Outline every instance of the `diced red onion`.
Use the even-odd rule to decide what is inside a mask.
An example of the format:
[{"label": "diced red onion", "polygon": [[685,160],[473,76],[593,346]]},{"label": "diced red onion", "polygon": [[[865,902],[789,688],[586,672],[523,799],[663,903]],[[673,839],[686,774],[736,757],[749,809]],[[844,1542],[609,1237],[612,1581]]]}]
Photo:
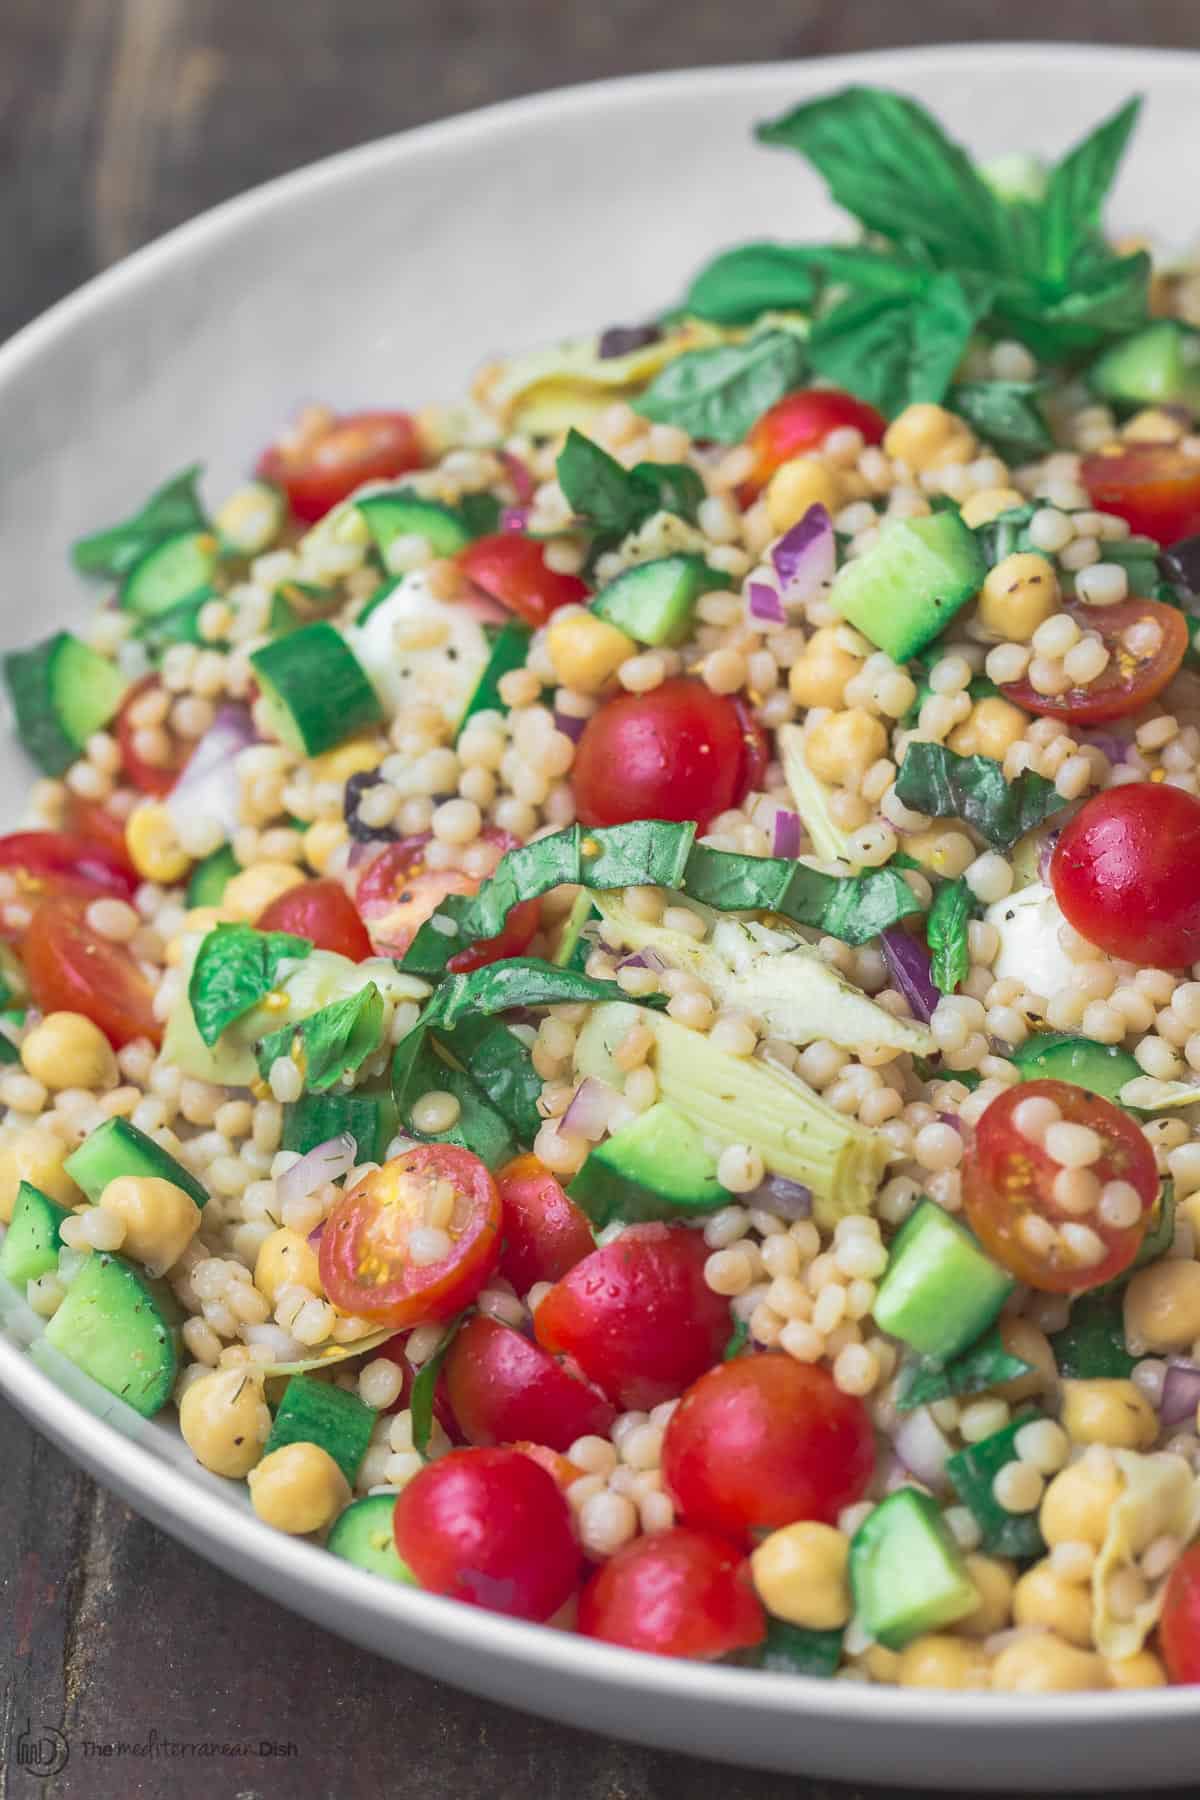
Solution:
[{"label": "diced red onion", "polygon": [[772,549],[771,560],[781,584],[783,605],[798,605],[815,597],[822,587],[832,581],[836,567],[836,543],[832,521],[827,508],[820,503],[813,503],[797,524],[788,530]]},{"label": "diced red onion", "polygon": [[621,1098],[612,1087],[594,1077],[586,1077],[580,1084],[561,1120],[561,1126],[567,1130],[578,1133],[590,1142],[598,1142],[607,1132],[614,1103]]},{"label": "diced red onion", "polygon": [[566,713],[556,709],[554,715],[555,728],[576,743],[580,740],[588,720],[573,714]]},{"label": "diced red onion", "polygon": [[777,858],[794,859],[799,856],[801,840],[801,818],[797,812],[781,808],[775,814],[773,830],[772,855]]},{"label": "diced red onion", "polygon": [[311,1232],[307,1234],[307,1241],[314,1250],[318,1249],[322,1238],[325,1227],[325,1221],[321,1221]]},{"label": "diced red onion", "polygon": [[1159,1409],[1161,1421],[1164,1426],[1172,1426],[1190,1419],[1194,1421],[1200,1404],[1200,1366],[1184,1358],[1169,1358]]},{"label": "diced red onion", "polygon": [[653,948],[647,947],[641,950],[622,957],[618,964],[618,968],[648,968],[657,973],[661,973],[670,966],[660,953]]},{"label": "diced red onion", "polygon": [[523,533],[528,525],[530,510],[527,506],[513,506],[503,508],[500,518],[501,529],[506,532],[515,533]]},{"label": "diced red onion", "polygon": [[965,1128],[962,1120],[958,1115],[948,1111],[939,1111],[937,1115],[939,1121],[951,1127],[961,1135],[965,1135]]},{"label": "diced red onion", "polygon": [[230,840],[241,825],[240,806],[240,783],[235,758],[258,741],[248,708],[228,703],[219,709],[212,724],[199,740],[175,784],[164,802],[178,831],[199,819],[212,820]]},{"label": "diced red onion", "polygon": [[536,485],[532,473],[523,460],[511,451],[501,450],[500,456],[517,495],[520,504],[525,505],[532,501]]},{"label": "diced red onion", "polygon": [[756,1188],[740,1197],[741,1203],[749,1207],[769,1212],[780,1218],[795,1221],[809,1219],[812,1211],[812,1191],[807,1186],[776,1174],[767,1174]]},{"label": "diced red onion", "polygon": [[925,1022],[929,1021],[941,998],[933,984],[930,973],[930,956],[927,947],[898,925],[892,925],[880,934],[880,940],[889,969],[897,987],[907,1000],[914,1016]]},{"label": "diced red onion", "polygon": [[894,1447],[899,1459],[913,1476],[935,1491],[944,1489],[947,1483],[945,1467],[953,1448],[927,1408],[919,1408],[904,1417],[895,1434]]},{"label": "diced red onion", "polygon": [[341,1178],[354,1166],[357,1154],[357,1142],[351,1133],[343,1133],[316,1146],[276,1180],[276,1194],[281,1206],[304,1199],[322,1185]]},{"label": "diced red onion", "polygon": [[786,615],[780,594],[772,584],[762,581],[751,581],[747,589],[747,602],[749,615],[754,619],[765,623],[786,624]]},{"label": "diced red onion", "polygon": [[1038,868],[1039,880],[1047,884],[1050,878],[1049,871],[1054,850],[1061,832],[1061,827],[1057,827],[1048,833],[1039,853]]},{"label": "diced red onion", "polygon": [[1102,731],[1095,731],[1088,733],[1076,733],[1077,738],[1082,745],[1100,750],[1114,765],[1122,764],[1126,759],[1130,745],[1114,733]]}]

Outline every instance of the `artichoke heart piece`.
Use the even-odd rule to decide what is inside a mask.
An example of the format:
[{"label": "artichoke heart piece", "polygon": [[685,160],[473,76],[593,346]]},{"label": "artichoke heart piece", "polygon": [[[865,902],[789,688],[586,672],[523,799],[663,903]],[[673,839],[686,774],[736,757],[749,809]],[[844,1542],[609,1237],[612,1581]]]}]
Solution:
[{"label": "artichoke heart piece", "polygon": [[1200,1529],[1200,1480],[1183,1457],[1166,1452],[1147,1454],[1119,1449],[1112,1451],[1124,1480],[1123,1490],[1109,1511],[1105,1536],[1095,1563],[1092,1580],[1093,1633],[1098,1650],[1107,1658],[1121,1661],[1138,1653],[1159,1619],[1168,1572],[1150,1586],[1146,1597],[1129,1616],[1119,1616],[1112,1604],[1113,1583],[1125,1571],[1138,1572],[1138,1561],[1153,1541],[1168,1535],[1186,1546]]}]

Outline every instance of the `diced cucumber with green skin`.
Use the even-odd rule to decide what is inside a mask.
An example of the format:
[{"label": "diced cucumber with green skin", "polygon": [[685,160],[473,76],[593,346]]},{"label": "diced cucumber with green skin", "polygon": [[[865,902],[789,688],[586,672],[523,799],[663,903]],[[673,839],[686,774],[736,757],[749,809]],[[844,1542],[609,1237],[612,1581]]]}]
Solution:
[{"label": "diced cucumber with green skin", "polygon": [[1116,1104],[1122,1087],[1143,1073],[1132,1055],[1118,1046],[1103,1044],[1089,1038],[1065,1033],[1035,1033],[1013,1051],[1012,1059],[1024,1080],[1056,1079],[1078,1085]]},{"label": "diced cucumber with green skin", "polygon": [[296,1103],[285,1106],[281,1148],[303,1155],[334,1137],[347,1133],[355,1138],[357,1162],[381,1162],[398,1126],[397,1110],[390,1091],[357,1090],[347,1094],[305,1094]]},{"label": "diced cucumber with green skin", "polygon": [[179,1368],[175,1326],[179,1312],[168,1287],[146,1276],[120,1256],[93,1252],[73,1279],[65,1297],[46,1327],[45,1340],[108,1392],[121,1399],[144,1417],[152,1417],[170,1400]]},{"label": "diced cucumber with green skin", "polygon": [[388,548],[396,538],[413,535],[425,538],[438,557],[452,557],[472,541],[472,534],[456,509],[439,502],[426,499],[402,489],[371,494],[354,503],[368,525],[374,542],[386,564]]},{"label": "diced cucumber with green skin", "polygon": [[207,1190],[185,1166],[128,1120],[117,1116],[94,1129],[64,1163],[64,1168],[91,1201],[97,1202],[110,1182],[124,1176],[152,1177],[168,1181],[181,1188],[202,1208],[208,1201]]},{"label": "diced cucumber with green skin", "polygon": [[912,1487],[901,1487],[889,1495],[871,1512],[852,1539],[849,1555],[849,1572],[856,1622],[886,1648],[898,1651],[915,1638],[958,1621],[977,1608],[981,1598],[970,1578],[962,1554],[933,1497]]},{"label": "diced cucumber with green skin", "polygon": [[186,890],[186,898],[189,908],[219,905],[228,882],[239,872],[241,867],[229,845],[224,845],[200,861],[194,868]]},{"label": "diced cucumber with green skin", "polygon": [[29,1182],[22,1181],[19,1186],[10,1224],[0,1249],[0,1275],[24,1294],[26,1283],[56,1269],[61,1242],[60,1227],[71,1214],[70,1209],[62,1207]]},{"label": "diced cucumber with green skin", "polygon": [[355,1501],[339,1515],[326,1541],[326,1548],[333,1554],[361,1568],[391,1580],[410,1585],[418,1585],[415,1576],[399,1556],[395,1546],[393,1524],[395,1509],[395,1497],[387,1494],[374,1494]]},{"label": "diced cucumber with green skin", "polygon": [[583,1209],[598,1230],[615,1222],[634,1223],[702,1215],[730,1203],[732,1196],[717,1180],[716,1161],[705,1149],[699,1132],[669,1103],[661,1100],[593,1149],[567,1189],[571,1199]]},{"label": "diced cucumber with green skin", "polygon": [[888,1264],[877,1293],[873,1316],[880,1328],[910,1345],[923,1357],[947,1362],[976,1341],[995,1319],[1015,1286],[1011,1276],[992,1262],[969,1232],[933,1201],[924,1198],[903,1225],[892,1244]]},{"label": "diced cucumber with green skin", "polygon": [[205,607],[217,596],[213,588],[205,588],[193,597],[161,613],[150,616],[138,629],[136,635],[152,659],[158,660],[171,645],[179,643],[215,645],[215,641],[204,637],[200,628],[200,619]]},{"label": "diced cucumber with green skin", "polygon": [[1018,1459],[1014,1443],[1019,1431],[1042,1416],[1029,1412],[996,1433],[957,1452],[946,1461],[946,1474],[981,1529],[983,1549],[991,1554],[1020,1560],[1038,1557],[1045,1549],[1036,1510],[1026,1513],[1009,1513],[999,1504],[994,1493],[995,1477],[1006,1465]]},{"label": "diced cucumber with green skin", "polygon": [[356,654],[328,621],[318,621],[297,629],[253,652],[250,659],[279,742],[299,755],[316,756],[384,718],[380,702]]},{"label": "diced cucumber with green skin", "polygon": [[1179,405],[1200,413],[1200,331],[1175,319],[1162,319],[1115,343],[1099,357],[1088,372],[1088,382],[1095,393],[1119,406],[1134,407]]},{"label": "diced cucumber with green skin", "polygon": [[361,627],[378,608],[400,585],[403,577],[397,576],[386,579],[373,593],[355,616],[354,624]]},{"label": "diced cucumber with green skin", "polygon": [[766,1637],[756,1656],[756,1666],[766,1671],[805,1675],[825,1679],[832,1678],[841,1660],[844,1632],[840,1629],[821,1631],[806,1629],[777,1618],[768,1618]]},{"label": "diced cucumber with green skin", "polygon": [[219,541],[212,532],[199,531],[179,533],[157,544],[137,561],[126,576],[121,591],[121,606],[145,617],[154,616],[171,610],[210,587],[219,563]]},{"label": "diced cucumber with green skin", "polygon": [[589,610],[639,642],[652,646],[675,646],[689,636],[695,603],[704,592],[728,585],[728,578],[711,570],[702,555],[680,553],[629,567],[595,597]]},{"label": "diced cucumber with green skin", "polygon": [[1061,1377],[1072,1379],[1128,1379],[1137,1360],[1126,1348],[1122,1294],[1118,1291],[1081,1297],[1073,1303],[1067,1325],[1049,1339]]},{"label": "diced cucumber with green skin", "polygon": [[60,632],[30,650],[10,653],[3,660],[4,676],[15,715],[17,734],[33,761],[49,776],[61,776],[78,758],[89,737],[109,723],[119,707],[129,684],[117,665],[68,632]]},{"label": "diced cucumber with green skin", "polygon": [[460,733],[472,716],[480,712],[494,710],[506,714],[509,708],[500,695],[499,684],[504,675],[525,665],[532,633],[529,628],[514,620],[504,625],[490,637],[490,651],[488,661],[472,694],[458,728]]},{"label": "diced cucumber with green skin", "polygon": [[368,1444],[378,1414],[354,1394],[309,1375],[293,1375],[284,1392],[263,1452],[264,1459],[279,1449],[296,1442],[312,1443],[325,1450],[339,1467],[352,1488]]},{"label": "diced cucumber with green skin", "polygon": [[834,609],[897,662],[903,662],[921,651],[941,634],[960,609],[977,595],[987,572],[985,559],[975,535],[956,512],[947,510],[918,518],[884,524],[876,545],[838,570],[828,597]]}]

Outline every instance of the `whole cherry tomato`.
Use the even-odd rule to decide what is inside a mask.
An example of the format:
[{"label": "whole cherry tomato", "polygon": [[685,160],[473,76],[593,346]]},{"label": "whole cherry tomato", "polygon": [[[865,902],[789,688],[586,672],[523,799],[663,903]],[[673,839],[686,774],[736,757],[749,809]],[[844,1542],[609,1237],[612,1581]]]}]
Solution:
[{"label": "whole cherry tomato", "polygon": [[733,1358],[709,1370],[685,1394],[666,1428],[662,1461],[664,1480],[683,1521],[740,1540],[753,1530],[771,1530],[798,1520],[834,1521],[841,1509],[861,1499],[875,1467],[875,1445],[871,1420],[861,1400],[840,1391],[827,1368],[799,1363],[782,1352]]},{"label": "whole cherry tomato", "polygon": [[496,1175],[503,1212],[500,1272],[522,1296],[540,1281],[555,1282],[596,1247],[590,1224],[583,1212],[570,1200],[552,1172],[532,1153],[525,1153],[501,1168]]},{"label": "whole cherry tomato", "polygon": [[1184,966],[1200,959],[1200,884],[1196,876],[1200,855],[1200,799],[1167,783],[1137,782],[1110,788],[1092,797],[1062,830],[1051,859],[1049,876],[1056,900],[1067,920],[1081,935],[1112,956],[1168,968]]},{"label": "whole cherry tomato", "polygon": [[589,590],[578,576],[555,571],[546,566],[543,544],[515,533],[502,532],[477,539],[458,554],[458,564],[477,587],[534,628],[541,627],[560,606],[585,600]]},{"label": "whole cherry tomato", "polygon": [[1171,1682],[1183,1684],[1200,1683],[1200,1544],[1193,1544],[1176,1562],[1167,1580],[1159,1626],[1159,1644]]},{"label": "whole cherry tomato", "polygon": [[1126,519],[1133,533],[1148,536],[1165,545],[1200,530],[1200,460],[1167,443],[1144,443],[1131,445],[1113,454],[1101,453],[1085,458],[1081,471],[1082,482],[1094,507]]},{"label": "whole cherry tomato", "polygon": [[139,729],[129,716],[139,700],[162,685],[157,676],[149,675],[133,685],[126,694],[117,715],[115,727],[123,772],[133,786],[150,795],[161,796],[167,794],[174,786],[191,753],[191,746],[168,734],[168,756],[165,762],[151,762],[136,748]]},{"label": "whole cherry tomato", "polygon": [[34,1004],[43,1012],[75,1011],[92,1020],[118,1049],[138,1037],[160,1042],[163,1028],[153,1011],[155,990],[127,948],[96,933],[86,922],[87,899],[63,897],[43,899],[37,907],[22,943],[21,954]]},{"label": "whole cherry tomato", "polygon": [[[965,1162],[964,1205],[968,1221],[988,1252],[1020,1280],[1042,1292],[1081,1292],[1112,1280],[1132,1264],[1145,1232],[1147,1219],[1157,1199],[1159,1186],[1154,1154],[1142,1130],[1126,1113],[1099,1095],[1064,1081],[1042,1080],[1016,1084],[991,1103],[978,1122],[974,1152]],[[1052,1154],[1053,1142],[1033,1103],[1039,1099],[1054,1103],[1061,1121],[1089,1127],[1101,1141],[1101,1155],[1084,1170],[1069,1171]]]},{"label": "whole cherry tomato", "polygon": [[405,412],[366,411],[323,422],[315,431],[301,432],[272,446],[261,456],[256,472],[260,478],[283,489],[295,517],[306,522],[315,522],[367,481],[389,479],[421,467],[425,458],[413,418]]},{"label": "whole cherry tomato", "polygon": [[475,1448],[454,1451],[429,1464],[399,1493],[394,1514],[394,1533],[398,1552],[424,1588],[488,1610],[535,1621],[548,1620],[574,1592],[582,1557],[573,1535],[568,1507],[553,1477],[531,1457],[514,1449]]},{"label": "whole cherry tomato", "polygon": [[757,420],[746,439],[755,456],[754,470],[746,486],[750,493],[756,493],[785,461],[818,449],[831,432],[848,426],[858,429],[867,445],[880,444],[887,427],[887,421],[875,408],[837,389],[803,389],[784,397]]},{"label": "whole cherry tomato", "polygon": [[644,694],[622,694],[606,702],[588,721],[580,740],[571,777],[580,823],[590,827],[615,825],[640,819],[695,820],[703,831],[715,816],[739,804],[761,771],[759,743],[745,725],[737,704],[690,677],[673,677]]},{"label": "whole cherry tomato", "polygon": [[[1082,630],[1099,634],[1111,660],[1098,678],[1087,685],[1052,696],[1039,693],[1027,679],[1003,685],[1001,691],[1009,699],[1030,712],[1086,725],[1113,720],[1136,711],[1164,690],[1179,669],[1190,642],[1188,620],[1177,608],[1152,600],[1134,599],[1099,608],[1077,603],[1062,607]],[[1136,647],[1149,624],[1157,625],[1159,632],[1157,647],[1147,654]]]},{"label": "whole cherry tomato", "polygon": [[[419,930],[448,895],[473,895],[483,882],[459,869],[430,869],[424,856],[432,834],[424,833],[387,845],[364,870],[356,886],[356,902],[377,952],[401,957]],[[540,920],[540,902],[536,899],[521,902],[511,909],[498,936],[472,945],[455,954],[447,965],[452,973],[464,972],[522,953],[536,933]],[[488,827],[483,836],[496,847],[497,858],[517,841],[508,834]]]},{"label": "whole cherry tomato", "polygon": [[762,1642],[766,1629],[765,1615],[753,1587],[748,1563],[738,1548],[707,1532],[678,1527],[631,1541],[590,1578],[580,1597],[578,1629],[584,1635],[655,1654],[709,1661]]},{"label": "whole cherry tomato", "polygon": [[606,1438],[616,1415],[613,1407],[599,1392],[568,1372],[556,1359],[517,1330],[479,1313],[464,1324],[454,1338],[445,1365],[447,1394],[456,1418],[468,1442],[480,1446],[529,1440],[563,1453],[580,1437],[595,1434]]},{"label": "whole cherry tomato", "polygon": [[339,883],[331,879],[312,879],[286,891],[271,902],[256,922],[257,930],[284,932],[308,939],[317,949],[339,953],[358,963],[374,954],[371,939],[355,906]]}]

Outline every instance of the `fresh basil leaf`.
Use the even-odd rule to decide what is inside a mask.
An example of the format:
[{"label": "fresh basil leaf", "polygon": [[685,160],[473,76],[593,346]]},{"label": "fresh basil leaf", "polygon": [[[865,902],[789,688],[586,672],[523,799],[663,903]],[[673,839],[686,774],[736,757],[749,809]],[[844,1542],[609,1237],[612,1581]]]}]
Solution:
[{"label": "fresh basil leaf", "polygon": [[645,519],[654,508],[653,501],[635,475],[590,439],[572,427],[556,463],[557,480],[573,512],[601,531],[623,537]]},{"label": "fresh basil leaf", "polygon": [[1053,449],[1053,439],[1039,402],[1039,389],[1036,383],[997,380],[959,384],[950,389],[948,406],[965,419],[985,442],[1015,459],[1031,459]]},{"label": "fresh basil leaf", "polygon": [[931,980],[942,994],[953,994],[969,972],[968,930],[974,907],[973,896],[965,878],[944,882],[935,895],[926,925],[927,943],[931,953]]},{"label": "fresh basil leaf", "polygon": [[895,782],[897,797],[909,808],[939,818],[959,818],[976,830],[995,848],[1004,850],[1067,803],[1050,781],[1028,769],[1012,782],[1006,781],[1000,763],[983,755],[961,756],[942,745],[921,741],[909,743]]},{"label": "fresh basil leaf", "polygon": [[417,1372],[413,1380],[409,1401],[413,1447],[424,1458],[431,1438],[437,1384],[442,1366],[458,1332],[472,1310],[468,1308],[453,1319],[436,1350]]},{"label": "fresh basil leaf", "polygon": [[700,507],[707,493],[702,476],[690,464],[643,462],[634,466],[632,476],[651,501],[647,515],[660,511],[672,513],[694,524]]},{"label": "fresh basil leaf", "polygon": [[459,500],[457,509],[464,524],[474,538],[493,534],[499,529],[503,509],[499,500],[486,490],[463,495]]},{"label": "fresh basil leaf", "polygon": [[1039,208],[1041,276],[1052,283],[1069,284],[1079,252],[1099,239],[1102,208],[1115,177],[1118,166],[1140,112],[1142,99],[1135,96],[1086,136],[1051,170],[1045,196]]},{"label": "fresh basil leaf", "polygon": [[543,1082],[533,1065],[530,1048],[498,1018],[466,1018],[442,1044],[443,1049],[460,1064],[512,1130],[519,1143],[530,1148],[544,1120],[537,1106]]},{"label": "fresh basil leaf", "polygon": [[1031,281],[1006,284],[998,295],[994,310],[997,326],[1021,340],[1044,362],[1060,361],[1096,351],[1113,338],[1136,331],[1147,319],[1151,260],[1144,251],[1118,258],[1105,251],[1096,253],[1078,266],[1069,291],[1051,294]]},{"label": "fresh basil leaf", "polygon": [[940,402],[947,392],[979,320],[987,310],[991,290],[973,282],[972,293],[956,275],[946,273],[933,278],[920,298],[854,293],[816,322],[808,345],[814,370],[892,416],[916,402]]},{"label": "fresh basil leaf", "polygon": [[268,1035],[258,1045],[256,1054],[261,1075],[267,1080],[276,1058],[300,1053],[297,1059],[307,1092],[321,1093],[333,1087],[345,1076],[355,1073],[380,1046],[384,1012],[383,998],[374,982],[370,982],[356,993],[322,1008],[305,1019]]},{"label": "fresh basil leaf", "polygon": [[726,443],[739,443],[762,414],[802,383],[808,362],[802,339],[788,331],[770,330],[743,342],[687,352],[668,363],[634,404],[635,410],[653,421],[677,425],[696,438]]},{"label": "fresh basil leaf", "polygon": [[766,242],[748,244],[721,254],[703,268],[694,279],[683,302],[683,312],[719,323],[733,325],[751,322],[765,311],[805,310],[813,303],[815,287],[809,255],[805,249]]},{"label": "fresh basil leaf", "polygon": [[1027,550],[1032,547],[1028,534],[1028,526],[1042,503],[1034,501],[1012,508],[998,516],[985,525],[974,529],[988,567],[992,568],[1018,550]]},{"label": "fresh basil leaf", "polygon": [[897,1410],[905,1412],[944,1398],[967,1396],[1015,1379],[1031,1371],[1032,1365],[1005,1349],[998,1324],[993,1324],[975,1343],[945,1364],[940,1365],[917,1358],[906,1363],[901,1373],[896,1396]]},{"label": "fresh basil leaf", "polygon": [[273,988],[279,967],[285,960],[307,958],[313,946],[310,941],[282,932],[261,932],[244,923],[225,923],[215,926],[202,941],[194,961],[187,992],[200,1036],[211,1047],[228,1026],[264,999]]},{"label": "fresh basil leaf", "polygon": [[75,569],[84,574],[120,580],[146,552],[165,539],[178,534],[209,529],[209,520],[195,489],[202,465],[193,465],[179,474],[153,493],[141,509],[130,518],[114,526],[76,540],[70,551]]},{"label": "fresh basil leaf", "polygon": [[1118,1292],[1110,1291],[1102,1294],[1085,1294],[1073,1301],[1068,1324],[1049,1338],[1061,1378],[1070,1379],[1127,1379],[1137,1360],[1128,1350],[1125,1336],[1122,1295]]},{"label": "fresh basil leaf", "polygon": [[1018,1458],[1015,1441],[1022,1428],[1040,1416],[1031,1412],[980,1441],[969,1444],[946,1460],[946,1473],[955,1490],[976,1519],[982,1533],[982,1546],[989,1554],[1024,1559],[1040,1555],[1045,1548],[1036,1513],[1015,1514],[1006,1510],[995,1497],[995,1481],[1001,1469]]},{"label": "fresh basil leaf", "polygon": [[866,943],[897,921],[922,909],[901,874],[885,867],[852,877],[833,877],[789,859],[753,857],[696,846],[689,857],[683,891],[692,898],[721,911],[770,911],[853,945]]},{"label": "fresh basil leaf", "polygon": [[1173,1245],[1177,1207],[1174,1181],[1168,1177],[1161,1180],[1158,1198],[1151,1212],[1145,1232],[1132,1263],[1115,1278],[1088,1291],[1090,1299],[1119,1295],[1137,1271],[1167,1254]]},{"label": "fresh basil leaf", "polygon": [[841,1660],[844,1637],[844,1629],[814,1630],[794,1625],[776,1617],[768,1617],[766,1635],[756,1654],[755,1666],[767,1671],[794,1674],[826,1679],[834,1675]]},{"label": "fresh basil leaf", "polygon": [[745,1320],[737,1319],[734,1323],[729,1337],[726,1342],[722,1352],[722,1360],[728,1362],[739,1356],[745,1348],[749,1340],[749,1327]]},{"label": "fresh basil leaf", "polygon": [[[427,1034],[416,1048],[408,1073],[408,1091],[403,1101],[397,1098],[402,1127],[423,1141],[449,1143],[468,1150],[493,1171],[515,1157],[518,1147],[506,1120],[469,1075],[451,1061],[441,1039]],[[453,1125],[436,1134],[424,1131],[415,1126],[410,1109],[419,1097],[433,1091],[449,1093],[459,1105]]]}]

